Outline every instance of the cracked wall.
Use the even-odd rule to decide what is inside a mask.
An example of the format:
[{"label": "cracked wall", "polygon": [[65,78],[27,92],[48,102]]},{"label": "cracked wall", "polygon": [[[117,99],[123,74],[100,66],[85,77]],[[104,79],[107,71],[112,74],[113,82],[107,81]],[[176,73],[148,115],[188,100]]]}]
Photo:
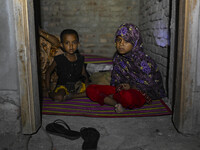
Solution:
[{"label": "cracked wall", "polygon": [[0,134],[7,134],[7,133],[11,134],[15,134],[20,132],[21,130],[20,119],[20,103],[18,86],[18,79],[17,60],[17,56],[15,38],[14,24],[13,22],[14,18],[13,16],[14,14],[12,6],[12,1],[0,1],[0,11],[1,9],[0,18],[1,22],[0,25],[0,33],[1,31],[0,38],[0,48],[1,46],[0,53],[1,53],[0,58],[0,91]]},{"label": "cracked wall", "polygon": [[146,52],[148,54],[156,61],[161,72],[163,77],[163,82],[166,90],[167,90],[168,72],[169,66],[169,61],[170,41],[170,21],[169,23],[170,17],[170,0],[141,0],[140,3],[140,13],[139,26],[143,37],[144,45],[144,49]]}]

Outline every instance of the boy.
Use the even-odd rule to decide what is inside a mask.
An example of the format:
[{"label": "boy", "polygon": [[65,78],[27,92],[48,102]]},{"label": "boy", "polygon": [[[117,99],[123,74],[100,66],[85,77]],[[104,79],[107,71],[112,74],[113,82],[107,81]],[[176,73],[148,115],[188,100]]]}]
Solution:
[{"label": "boy", "polygon": [[[61,43],[61,49],[64,53],[54,57],[54,61],[48,69],[46,73],[46,96],[50,96],[53,100],[58,101],[60,102],[65,100],[70,99],[77,97],[81,97],[86,95],[85,93],[87,82],[88,84],[88,79],[85,68],[84,63],[84,56],[81,55],[78,51],[79,42],[79,38],[78,34],[75,30],[71,29],[67,29],[63,31],[62,31],[60,35]],[[52,73],[55,69],[58,76],[57,84],[55,90],[51,92],[50,89],[50,77]]]}]

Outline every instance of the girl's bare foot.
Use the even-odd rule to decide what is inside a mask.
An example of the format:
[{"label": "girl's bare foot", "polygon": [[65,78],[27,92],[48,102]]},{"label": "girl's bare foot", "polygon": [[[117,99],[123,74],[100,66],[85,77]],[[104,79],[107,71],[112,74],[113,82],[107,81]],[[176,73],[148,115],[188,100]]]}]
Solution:
[{"label": "girl's bare foot", "polygon": [[115,105],[115,109],[116,113],[120,113],[124,112],[124,109],[122,105],[118,103],[118,104]]}]

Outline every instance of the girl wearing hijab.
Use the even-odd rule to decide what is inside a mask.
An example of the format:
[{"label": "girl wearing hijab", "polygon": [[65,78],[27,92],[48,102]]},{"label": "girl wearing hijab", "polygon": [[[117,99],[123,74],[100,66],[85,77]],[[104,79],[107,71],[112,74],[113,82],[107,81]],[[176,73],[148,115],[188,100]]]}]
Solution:
[{"label": "girl wearing hijab", "polygon": [[161,73],[158,69],[157,65],[154,60],[144,53],[142,39],[138,27],[132,24],[127,23],[120,25],[115,35],[116,50],[113,60],[113,69],[111,75],[111,81],[110,85],[95,85],[95,84],[87,86],[86,92],[87,96],[93,101],[97,102],[101,105],[107,104],[113,106],[117,113],[122,113],[126,109],[130,109],[142,107],[146,103],[150,104],[152,100],[162,98],[166,96],[162,81]]}]

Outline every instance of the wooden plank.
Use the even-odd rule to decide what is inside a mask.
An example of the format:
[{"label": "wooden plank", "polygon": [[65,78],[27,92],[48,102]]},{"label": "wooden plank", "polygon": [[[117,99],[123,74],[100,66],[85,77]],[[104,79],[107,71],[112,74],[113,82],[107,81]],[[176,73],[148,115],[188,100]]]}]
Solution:
[{"label": "wooden plank", "polygon": [[198,98],[197,98],[200,92],[196,87],[196,78],[197,64],[198,54],[197,56],[198,48],[197,43],[199,43],[198,31],[199,25],[199,1],[195,0],[180,0],[179,13],[179,25],[178,50],[177,61],[176,84],[176,91],[175,98],[174,111],[173,120],[176,127],[180,132],[187,134],[194,134],[200,131],[200,126],[198,122],[199,114],[199,110],[200,104]]},{"label": "wooden plank", "polygon": [[41,122],[40,113],[39,96],[38,85],[37,66],[36,55],[35,32],[34,23],[33,0],[13,0],[13,6],[15,14],[14,15],[15,21],[16,41],[18,57],[18,63],[19,79],[20,93],[21,109],[22,131],[25,134],[31,134],[37,131],[37,130],[40,126]]}]

